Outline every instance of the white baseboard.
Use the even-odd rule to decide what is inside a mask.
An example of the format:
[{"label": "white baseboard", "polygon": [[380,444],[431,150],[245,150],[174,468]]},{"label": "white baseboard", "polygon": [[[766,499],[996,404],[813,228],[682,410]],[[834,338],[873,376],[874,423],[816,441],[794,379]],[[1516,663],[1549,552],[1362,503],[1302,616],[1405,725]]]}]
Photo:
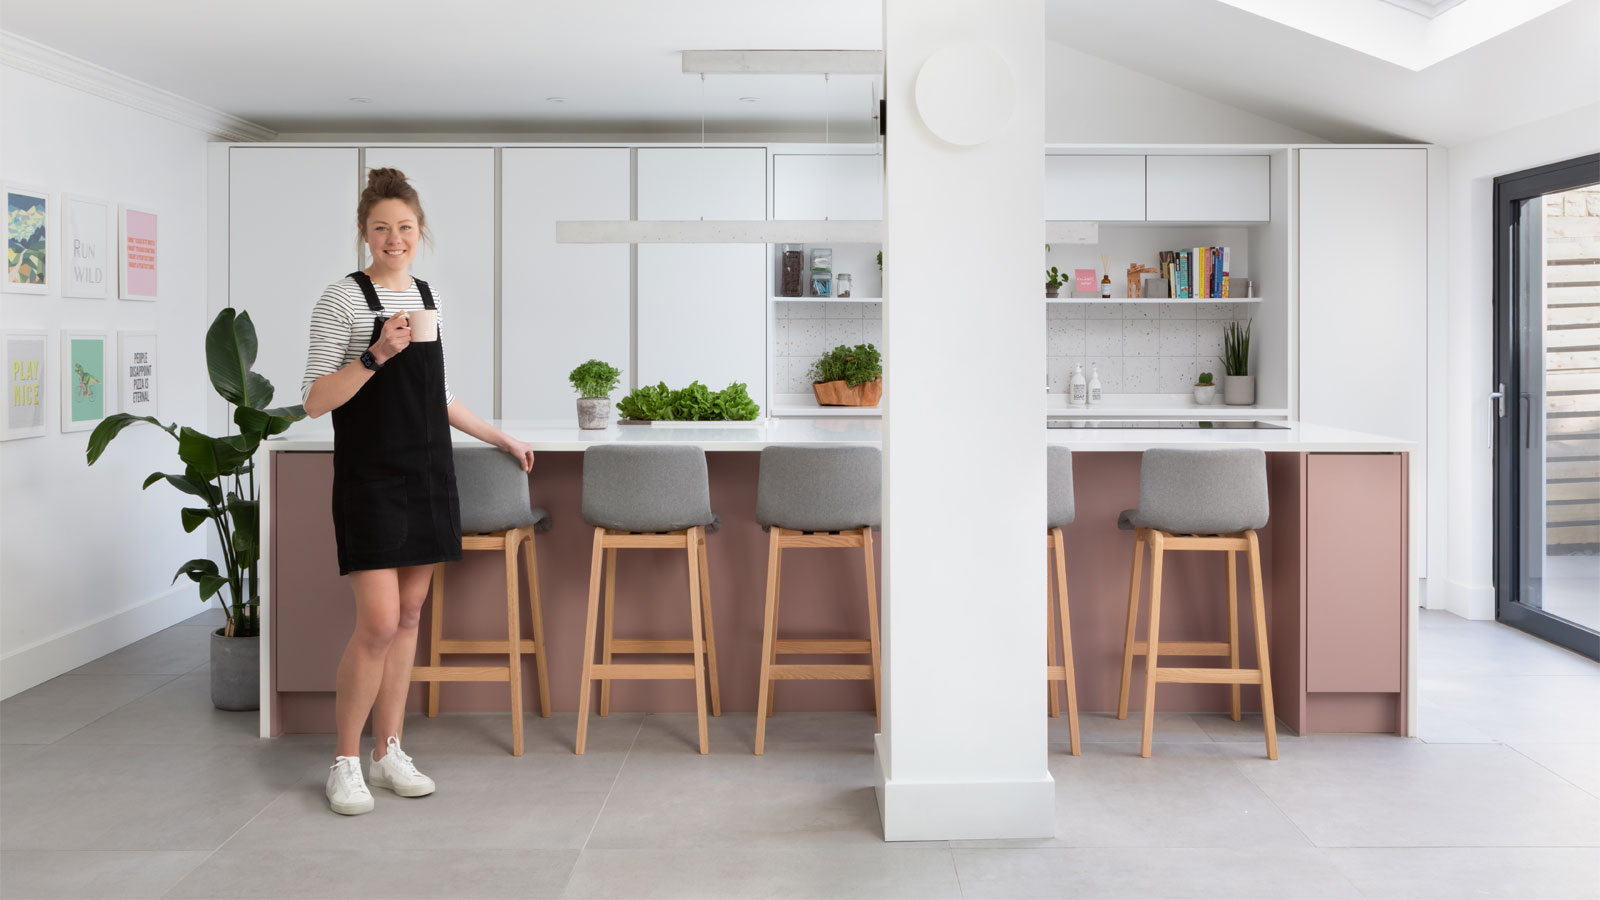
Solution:
[{"label": "white baseboard", "polygon": [[960,840],[1047,838],[1054,837],[1056,794],[1054,779],[1047,773],[1040,779],[1024,781],[949,782],[916,782],[896,781],[889,774],[883,733],[875,736],[877,775],[876,792],[886,841]]},{"label": "white baseboard", "polygon": [[184,582],[153,598],[47,637],[0,657],[0,699],[4,699],[123,647],[203,611],[207,606],[199,604],[194,584]]},{"label": "white baseboard", "polygon": [[1448,581],[1447,597],[1444,608],[1462,618],[1472,620],[1493,620],[1495,616],[1495,593],[1493,585],[1467,585],[1452,579]]}]

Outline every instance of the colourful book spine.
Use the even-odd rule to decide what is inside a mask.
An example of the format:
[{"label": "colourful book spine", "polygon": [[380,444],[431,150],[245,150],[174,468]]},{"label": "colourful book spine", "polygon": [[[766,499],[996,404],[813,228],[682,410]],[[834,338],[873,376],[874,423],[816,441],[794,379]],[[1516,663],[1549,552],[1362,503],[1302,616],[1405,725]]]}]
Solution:
[{"label": "colourful book spine", "polygon": [[1230,296],[1228,285],[1228,277],[1231,271],[1231,250],[1228,248],[1223,248],[1222,255],[1222,265],[1223,285],[1222,296],[1226,298]]},{"label": "colourful book spine", "polygon": [[1205,247],[1195,248],[1195,256],[1198,266],[1196,284],[1199,289],[1196,294],[1196,298],[1205,298],[1209,296],[1208,289]]}]

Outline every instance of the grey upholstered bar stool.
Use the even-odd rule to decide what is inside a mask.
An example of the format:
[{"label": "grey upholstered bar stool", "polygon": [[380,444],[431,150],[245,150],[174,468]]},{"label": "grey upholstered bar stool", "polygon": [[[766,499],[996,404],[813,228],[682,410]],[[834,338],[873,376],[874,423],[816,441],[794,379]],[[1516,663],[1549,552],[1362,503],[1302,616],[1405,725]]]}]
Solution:
[{"label": "grey upholstered bar stool", "polygon": [[[595,528],[592,554],[575,753],[584,753],[592,680],[602,680],[600,715],[609,714],[609,679],[691,679],[695,682],[700,753],[708,753],[706,672],[709,667],[711,703],[715,716],[721,713],[705,534],[720,524],[710,507],[707,465],[704,450],[693,446],[613,444],[589,447],[584,454],[582,508],[584,521]],[[683,549],[687,555],[691,639],[615,639],[613,634],[615,581],[617,550],[630,548]],[[613,664],[612,656],[616,654],[686,653],[694,657],[690,664]],[[602,553],[605,561],[605,628],[599,664],[594,661],[600,596]]]},{"label": "grey upholstered bar stool", "polygon": [[[445,563],[434,565],[428,666],[413,667],[411,681],[428,683],[427,716],[437,717],[441,681],[508,682],[513,732],[512,755],[523,754],[522,663],[524,655],[533,655],[541,716],[550,716],[544,628],[542,621],[535,532],[548,530],[552,522],[545,510],[531,506],[529,479],[516,460],[495,448],[458,449],[453,454],[461,519],[463,550],[496,550],[504,553],[507,626],[507,640],[465,640],[444,638]],[[533,639],[522,638],[517,580],[517,547],[524,548]],[[443,666],[441,657],[448,654],[506,654],[508,666]]]},{"label": "grey upholstered bar stool", "polygon": [[[1160,682],[1232,684],[1232,719],[1240,720],[1239,684],[1259,684],[1268,758],[1278,759],[1259,546],[1256,530],[1267,524],[1269,509],[1264,452],[1258,449],[1153,449],[1144,452],[1141,464],[1139,508],[1122,512],[1118,528],[1136,531],[1117,718],[1126,718],[1133,655],[1145,655],[1145,680],[1141,756],[1151,756],[1156,685]],[[1225,642],[1161,642],[1159,637],[1163,553],[1176,550],[1210,550],[1227,552],[1229,641]],[[1246,550],[1249,560],[1258,669],[1239,668],[1236,553]],[[1147,544],[1151,553],[1150,613],[1146,641],[1135,641],[1140,585],[1142,551]],[[1159,655],[1188,656],[1228,656],[1227,668],[1159,667]]]},{"label": "grey upholstered bar stool", "polygon": [[[880,704],[880,650],[876,583],[872,530],[881,524],[881,452],[874,446],[769,446],[761,452],[756,519],[769,533],[769,541],[762,655],[754,751],[758,756],[764,752],[765,719],[771,715],[777,680],[872,680],[875,708]],[[777,637],[782,551],[803,548],[862,548],[870,636],[865,638],[781,639]],[[871,665],[777,664],[779,654],[869,654]]]},{"label": "grey upholstered bar stool", "polygon": [[[1081,754],[1078,708],[1071,638],[1063,527],[1075,521],[1075,505],[1071,451],[1065,446],[1048,446],[1047,452],[1047,548],[1051,557],[1051,577],[1047,578],[1047,682],[1051,717],[1059,717],[1059,701],[1054,682],[1064,681],[1066,693],[1071,754],[1076,756]],[[1058,622],[1061,664],[1057,665],[1057,651],[1054,630]],[[1052,582],[1055,592],[1053,610],[1051,602]]]}]

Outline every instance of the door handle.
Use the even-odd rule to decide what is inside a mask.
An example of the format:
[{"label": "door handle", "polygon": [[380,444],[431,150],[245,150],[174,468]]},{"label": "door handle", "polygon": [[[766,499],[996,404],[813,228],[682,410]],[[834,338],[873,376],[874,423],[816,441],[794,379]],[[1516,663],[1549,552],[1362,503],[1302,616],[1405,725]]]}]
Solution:
[{"label": "door handle", "polygon": [[1496,390],[1489,393],[1489,399],[1496,401],[1496,411],[1497,417],[1504,417],[1506,414],[1506,393],[1504,383],[1499,383]]}]

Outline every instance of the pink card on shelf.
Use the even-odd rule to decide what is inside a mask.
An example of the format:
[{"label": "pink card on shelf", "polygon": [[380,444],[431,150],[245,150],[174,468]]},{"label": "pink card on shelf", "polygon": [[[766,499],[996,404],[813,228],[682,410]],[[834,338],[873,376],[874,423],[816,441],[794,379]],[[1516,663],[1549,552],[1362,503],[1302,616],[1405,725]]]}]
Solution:
[{"label": "pink card on shelf", "polygon": [[1078,268],[1074,270],[1077,290],[1092,293],[1097,293],[1099,283],[1095,269]]}]

